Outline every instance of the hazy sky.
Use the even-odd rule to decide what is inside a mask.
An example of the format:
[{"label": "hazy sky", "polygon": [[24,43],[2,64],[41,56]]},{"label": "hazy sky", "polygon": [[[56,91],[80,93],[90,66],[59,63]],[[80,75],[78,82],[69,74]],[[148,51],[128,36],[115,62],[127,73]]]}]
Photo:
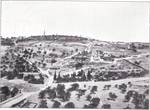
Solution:
[{"label": "hazy sky", "polygon": [[69,2],[39,1],[11,1],[2,1],[2,18],[1,33],[3,37],[20,36],[41,35],[45,29],[45,34],[52,34],[75,35],[80,35],[86,37],[94,38],[102,40],[115,41],[138,41],[149,42],[149,4],[142,2]]}]

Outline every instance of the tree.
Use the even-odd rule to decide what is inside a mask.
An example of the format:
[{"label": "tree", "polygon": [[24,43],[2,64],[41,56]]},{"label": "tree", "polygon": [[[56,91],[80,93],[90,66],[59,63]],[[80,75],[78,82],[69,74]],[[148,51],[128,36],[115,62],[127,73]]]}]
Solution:
[{"label": "tree", "polygon": [[54,48],[52,49],[53,53],[56,49]]},{"label": "tree", "polygon": [[75,64],[75,68],[77,69],[82,68],[83,65],[84,64],[79,62]]},{"label": "tree", "polygon": [[4,86],[2,87],[1,88],[1,93],[6,95],[7,96],[11,95],[10,94],[10,91],[8,86]]},{"label": "tree", "polygon": [[78,48],[76,48],[75,51],[78,52]]},{"label": "tree", "polygon": [[92,97],[91,96],[90,94],[86,96],[86,100],[89,101],[90,101]]},{"label": "tree", "polygon": [[136,47],[134,43],[131,43],[129,46],[129,47],[133,52],[137,52]]},{"label": "tree", "polygon": [[74,91],[78,89],[79,88],[79,84],[77,83],[75,83],[70,86],[72,87],[67,90],[69,91]]},{"label": "tree", "polygon": [[100,101],[100,98],[96,97],[92,99],[91,102],[93,105],[94,103],[96,107],[99,103]]},{"label": "tree", "polygon": [[46,55],[46,53],[48,52],[44,51],[44,55]]},{"label": "tree", "polygon": [[41,100],[39,106],[37,107],[42,108],[48,108],[47,103],[47,101],[45,100]]},{"label": "tree", "polygon": [[41,99],[45,98],[45,91],[41,91],[39,94],[39,98]]},{"label": "tree", "polygon": [[81,80],[83,81],[86,81],[86,76],[84,72]]},{"label": "tree", "polygon": [[68,91],[64,93],[66,94],[63,95],[63,101],[68,101],[70,99],[71,93]]},{"label": "tree", "polygon": [[92,79],[92,76],[89,70],[87,74],[87,79],[90,80]]},{"label": "tree", "polygon": [[19,92],[18,88],[14,87],[12,91],[11,92],[11,96],[13,97]]},{"label": "tree", "polygon": [[54,101],[52,108],[59,108],[61,104],[60,102],[56,101]]},{"label": "tree", "polygon": [[110,100],[115,100],[117,97],[118,96],[114,93],[110,92],[109,95],[110,99],[109,97]]},{"label": "tree", "polygon": [[103,104],[102,107],[104,109],[110,109],[111,107],[111,105],[109,104]]},{"label": "tree", "polygon": [[97,86],[93,86],[91,90],[91,93],[95,93],[96,90],[97,92]]},{"label": "tree", "polygon": [[58,61],[53,58],[51,61],[51,65],[54,65],[52,64],[57,62]]},{"label": "tree", "polygon": [[62,78],[60,75],[60,73],[59,73],[57,78],[57,82],[61,82]]},{"label": "tree", "polygon": [[57,78],[56,71],[55,71],[53,79],[54,81],[58,79]]},{"label": "tree", "polygon": [[144,102],[144,109],[149,109],[149,99],[146,99]]},{"label": "tree", "polygon": [[56,98],[56,92],[54,88],[52,89],[48,88],[47,91],[49,97],[47,98],[54,100],[52,99]]},{"label": "tree", "polygon": [[66,108],[75,108],[75,106],[73,102],[69,102],[63,107]]},{"label": "tree", "polygon": [[100,101],[101,100],[97,97],[94,98],[93,97],[90,101],[90,104],[88,105],[84,105],[84,108],[96,108],[98,105]]},{"label": "tree", "polygon": [[65,93],[65,88],[64,84],[58,84],[56,90],[57,91],[57,95],[59,98],[63,98],[63,97]]}]

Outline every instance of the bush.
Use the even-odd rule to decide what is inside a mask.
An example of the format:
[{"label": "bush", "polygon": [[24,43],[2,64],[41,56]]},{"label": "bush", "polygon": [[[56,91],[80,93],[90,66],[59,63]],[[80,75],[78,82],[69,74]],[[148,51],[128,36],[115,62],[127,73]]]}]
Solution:
[{"label": "bush", "polygon": [[73,102],[69,102],[63,107],[66,108],[75,108],[75,106]]}]

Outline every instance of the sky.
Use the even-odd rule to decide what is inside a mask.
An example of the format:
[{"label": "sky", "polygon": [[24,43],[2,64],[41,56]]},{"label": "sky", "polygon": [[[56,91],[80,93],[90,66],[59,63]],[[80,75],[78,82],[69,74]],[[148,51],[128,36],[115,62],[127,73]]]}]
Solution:
[{"label": "sky", "polygon": [[139,42],[149,42],[149,6],[148,2],[73,2],[65,1],[67,2],[49,1],[2,1],[1,26],[1,35],[4,37],[30,36],[33,35],[41,35],[45,32],[46,35],[56,34],[67,35],[76,35],[100,40],[111,41]]}]

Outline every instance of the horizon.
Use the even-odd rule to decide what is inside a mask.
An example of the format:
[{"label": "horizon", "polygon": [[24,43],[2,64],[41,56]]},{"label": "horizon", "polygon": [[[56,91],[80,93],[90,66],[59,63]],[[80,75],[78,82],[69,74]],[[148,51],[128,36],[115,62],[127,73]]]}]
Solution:
[{"label": "horizon", "polygon": [[[149,3],[139,3],[133,2],[135,3],[125,2],[126,3],[118,2],[89,2],[91,3],[83,2],[66,2],[44,1],[6,1],[2,1],[2,3],[1,36],[5,38],[8,37],[15,37],[24,36],[26,37],[46,34],[47,35],[66,35],[83,37],[98,40],[104,41],[121,42],[149,42]],[[14,13],[12,17],[11,13]]]},{"label": "horizon", "polygon": [[[148,42],[133,41],[111,41],[107,40],[107,41],[106,40],[102,40],[93,38],[85,37],[85,36],[71,35],[65,35],[55,34],[51,34],[49,35],[45,35],[46,36],[50,36],[54,35],[57,36],[55,35],[62,36],[70,37],[71,36],[76,37],[87,38],[89,40],[93,40],[103,42],[114,42],[117,43],[117,42],[124,43],[150,43]],[[22,37],[25,38],[37,36],[41,36],[41,37],[44,35],[33,35],[31,36],[19,36],[15,37],[13,36],[9,37],[5,37],[5,38],[2,36],[0,37],[6,39],[9,38],[7,39],[16,38]]]}]

